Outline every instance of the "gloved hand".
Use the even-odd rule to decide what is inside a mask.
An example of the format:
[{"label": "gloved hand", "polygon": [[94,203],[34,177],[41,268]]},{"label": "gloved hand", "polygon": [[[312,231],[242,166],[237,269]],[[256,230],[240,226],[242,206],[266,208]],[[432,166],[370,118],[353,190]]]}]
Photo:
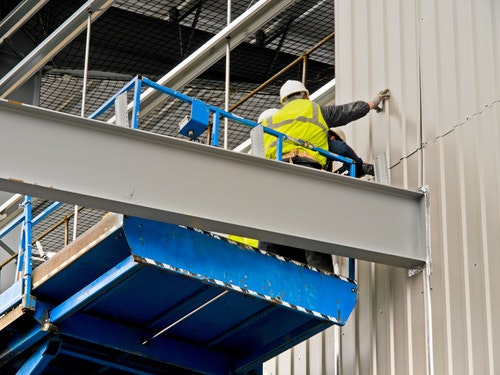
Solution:
[{"label": "gloved hand", "polygon": [[373,98],[372,101],[374,104],[374,109],[378,112],[380,112],[382,110],[379,106],[380,103],[383,102],[382,103],[390,97],[389,89],[380,90],[376,97]]}]

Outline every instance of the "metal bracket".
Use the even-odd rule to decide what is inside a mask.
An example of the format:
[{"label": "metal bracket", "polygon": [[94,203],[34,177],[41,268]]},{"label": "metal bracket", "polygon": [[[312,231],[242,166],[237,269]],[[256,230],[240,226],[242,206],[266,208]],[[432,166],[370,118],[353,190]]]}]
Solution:
[{"label": "metal bracket", "polygon": [[59,333],[59,327],[55,325],[50,322],[50,318],[48,310],[44,310],[43,315],[43,320],[41,321],[39,320],[41,324],[41,328],[40,329],[45,332],[58,333]]},{"label": "metal bracket", "polygon": [[179,133],[185,136],[193,139],[197,138],[207,129],[209,122],[209,118],[210,114],[208,106],[203,102],[194,98],[191,105],[191,116],[187,116],[183,119],[179,125]]},{"label": "metal bracket", "polygon": [[374,160],[375,176],[375,178],[376,182],[381,183],[386,185],[390,185],[390,177],[388,171],[386,155],[387,154],[383,153],[378,155],[377,156]]},{"label": "metal bracket", "polygon": [[25,293],[22,298],[22,302],[21,303],[23,307],[24,310],[27,310],[34,311],[36,306],[36,299],[35,297],[30,295],[28,299],[28,297]]},{"label": "metal bracket", "polygon": [[421,266],[416,266],[418,267],[411,268],[407,270],[407,274],[410,278],[414,276],[423,271],[424,268]]},{"label": "metal bracket", "polygon": [[418,191],[424,194],[424,205],[425,214],[424,212],[425,228],[425,235],[426,257],[426,262],[425,262],[428,266],[427,270],[430,276],[432,273],[432,261],[431,238],[431,234],[430,211],[430,198],[429,187],[430,186],[426,185],[419,188]]}]

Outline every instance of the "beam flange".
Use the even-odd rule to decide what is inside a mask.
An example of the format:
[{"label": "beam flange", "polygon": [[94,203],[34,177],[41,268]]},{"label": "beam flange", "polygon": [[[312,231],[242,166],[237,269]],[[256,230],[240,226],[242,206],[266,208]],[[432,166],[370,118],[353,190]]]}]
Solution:
[{"label": "beam flange", "polygon": [[0,168],[0,190],[20,193],[196,228],[251,237],[266,241],[381,263],[410,268],[426,261],[425,213],[424,194],[289,164],[141,131],[130,129],[30,106],[0,101],[0,148],[5,156]]}]

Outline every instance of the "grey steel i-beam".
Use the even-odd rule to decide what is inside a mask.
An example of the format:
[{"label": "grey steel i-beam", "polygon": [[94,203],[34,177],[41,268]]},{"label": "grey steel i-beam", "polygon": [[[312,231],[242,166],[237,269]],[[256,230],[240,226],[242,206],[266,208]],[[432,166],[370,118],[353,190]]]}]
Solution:
[{"label": "grey steel i-beam", "polygon": [[30,106],[0,101],[0,148],[3,158],[0,168],[0,189],[55,200],[207,230],[256,238],[265,241],[386,264],[410,268],[423,264],[426,259],[426,207],[424,194],[240,153],[64,114]]},{"label": "grey steel i-beam", "polygon": [[19,87],[38,71],[56,54],[61,50],[82,32],[87,27],[88,17],[90,12],[92,23],[99,17],[113,4],[114,0],[89,0],[84,4],[69,18],[38,46],[30,53],[0,80],[0,98],[5,98]]}]

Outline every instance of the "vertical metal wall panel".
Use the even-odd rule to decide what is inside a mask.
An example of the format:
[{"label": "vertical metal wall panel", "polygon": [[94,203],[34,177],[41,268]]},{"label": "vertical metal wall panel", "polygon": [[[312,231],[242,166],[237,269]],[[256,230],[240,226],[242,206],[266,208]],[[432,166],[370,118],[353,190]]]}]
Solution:
[{"label": "vertical metal wall panel", "polygon": [[[497,374],[500,370],[500,324],[494,319],[500,312],[500,301],[494,290],[500,279],[495,267],[500,261],[500,178],[500,3],[496,0],[485,1],[457,0],[400,2],[393,0],[349,2],[338,0],[336,6],[336,98],[338,103],[368,98],[385,86],[390,87],[392,96],[383,114],[370,113],[366,118],[347,126],[348,140],[364,159],[370,159],[382,152],[387,154],[392,185],[413,189],[429,185],[431,204],[432,287],[433,368],[435,374]],[[425,329],[424,283],[422,273],[409,278],[404,270],[376,265],[371,267],[360,262],[358,273],[360,300],[355,313],[344,329],[342,345],[344,374],[428,374]]]},{"label": "vertical metal wall panel", "polygon": [[[359,304],[342,331],[342,374],[435,374],[452,375],[485,374],[494,375],[500,373],[500,306],[497,288],[500,283],[500,273],[495,270],[500,261],[500,92],[500,1],[438,0],[431,1],[363,0],[352,1],[336,0],[336,102],[343,103],[358,100],[367,100],[384,87],[390,87],[392,97],[382,113],[373,113],[344,128],[349,142],[365,161],[383,153],[387,155],[392,185],[415,190],[425,185],[429,186],[432,260],[431,290],[432,356],[427,353],[424,273],[409,277],[406,270],[358,261]],[[309,361],[316,349],[325,356],[333,355],[325,342],[322,346],[310,344]],[[323,372],[313,372],[308,366],[308,374],[337,374],[335,367],[323,366]],[[271,373],[278,375],[289,374],[281,362]]]},{"label": "vertical metal wall panel", "polygon": [[[432,265],[431,287],[433,351],[429,357],[426,350],[424,289],[423,272],[409,278],[405,269],[358,262],[359,303],[349,322],[342,329],[342,374],[429,374],[429,367],[437,374],[496,374],[500,372],[500,324],[496,318],[500,313],[500,299],[495,289],[500,283],[500,273],[495,271],[500,259],[500,92],[500,2],[496,0],[485,1],[457,0],[403,2],[394,0],[358,1],[339,0],[336,4],[336,101],[340,103],[369,98],[382,88],[390,87],[392,96],[383,113],[374,113],[346,127],[348,140],[364,159],[369,160],[384,151],[388,157],[392,185],[413,190],[428,184],[431,198],[431,231]],[[315,343],[316,349],[328,357],[324,347]],[[297,374],[301,372],[282,372],[280,367],[275,374]]]}]

